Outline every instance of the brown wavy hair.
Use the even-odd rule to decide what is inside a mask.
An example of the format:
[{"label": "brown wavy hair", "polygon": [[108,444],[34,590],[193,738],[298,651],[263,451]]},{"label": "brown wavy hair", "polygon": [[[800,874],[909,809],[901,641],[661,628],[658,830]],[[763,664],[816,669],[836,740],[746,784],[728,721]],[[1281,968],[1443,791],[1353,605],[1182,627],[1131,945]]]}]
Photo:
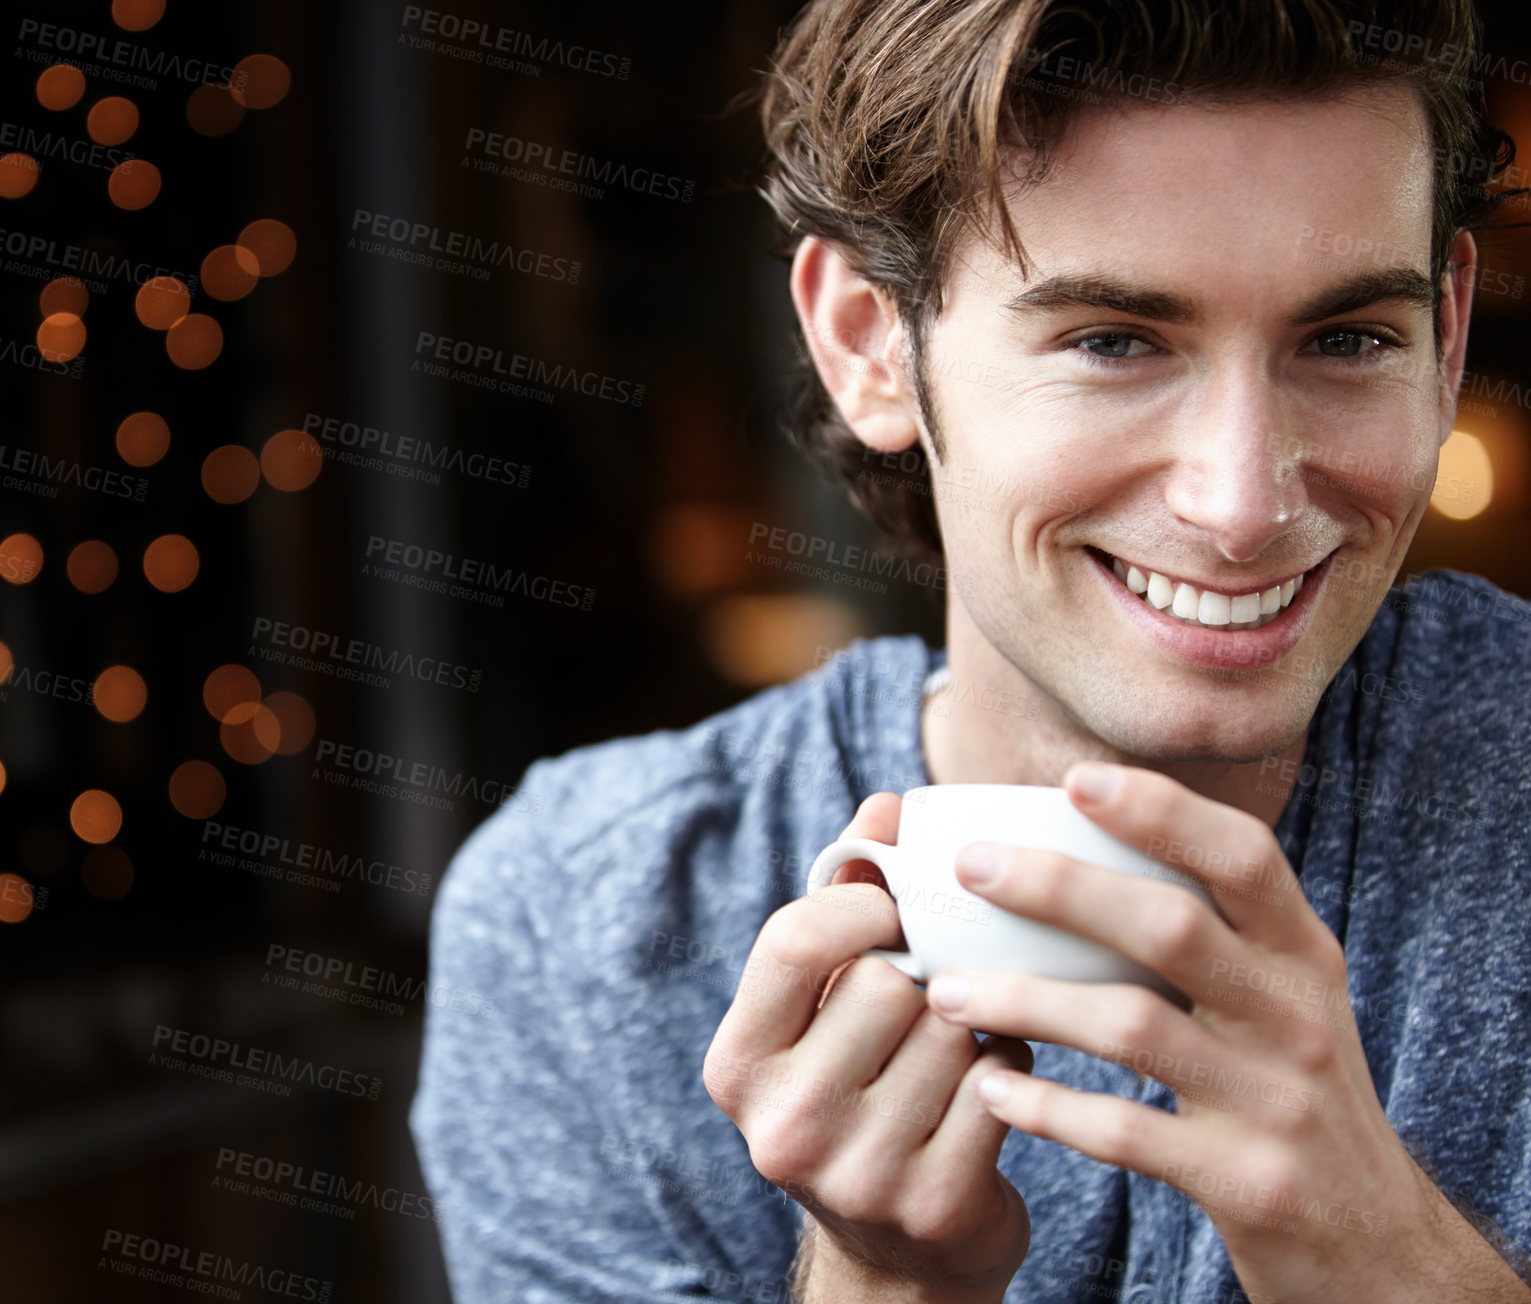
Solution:
[{"label": "brown wavy hair", "polygon": [[[767,150],[762,193],[783,225],[785,257],[810,234],[831,243],[859,274],[888,292],[909,331],[914,382],[927,415],[931,409],[923,359],[926,328],[939,315],[949,259],[961,236],[972,230],[999,242],[1026,274],[1028,261],[1003,199],[1006,182],[1042,183],[1083,94],[1105,104],[1130,103],[1133,97],[1218,103],[1320,97],[1363,86],[1402,82],[1417,87],[1428,121],[1434,158],[1431,272],[1438,299],[1454,234],[1480,226],[1507,193],[1487,189],[1514,160],[1515,144],[1483,121],[1479,22],[1470,0],[813,0],[784,32],[758,92]],[[885,459],[868,452],[843,421],[804,351],[798,359],[791,437],[898,546],[928,561],[943,555],[924,450]]]}]

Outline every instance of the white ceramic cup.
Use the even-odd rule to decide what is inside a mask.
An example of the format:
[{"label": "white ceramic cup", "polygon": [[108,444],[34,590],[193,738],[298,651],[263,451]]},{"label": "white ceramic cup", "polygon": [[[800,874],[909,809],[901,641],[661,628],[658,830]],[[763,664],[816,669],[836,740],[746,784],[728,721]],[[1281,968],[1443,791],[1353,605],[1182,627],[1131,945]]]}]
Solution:
[{"label": "white ceramic cup", "polygon": [[870,950],[919,984],[941,970],[957,968],[1022,972],[1049,978],[1091,982],[1127,982],[1145,985],[1174,999],[1183,999],[1167,981],[1113,948],[1002,909],[961,887],[954,870],[958,851],[978,841],[1058,851],[1082,861],[1136,876],[1155,878],[1191,892],[1216,911],[1213,901],[1197,881],[1105,833],[1074,807],[1063,788],[996,784],[943,784],[914,789],[904,795],[896,846],[861,838],[844,838],[830,845],[816,859],[807,877],[807,894],[829,885],[841,864],[866,859],[879,867],[896,904],[909,951]]}]

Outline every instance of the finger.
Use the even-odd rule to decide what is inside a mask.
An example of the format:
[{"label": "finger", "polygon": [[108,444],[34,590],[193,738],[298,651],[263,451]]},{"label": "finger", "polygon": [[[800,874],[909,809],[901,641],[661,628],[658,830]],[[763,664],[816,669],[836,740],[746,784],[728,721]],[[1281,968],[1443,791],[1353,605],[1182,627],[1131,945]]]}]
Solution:
[{"label": "finger", "polygon": [[881,958],[865,956],[853,960],[839,974],[817,1013],[791,1053],[793,1068],[804,1075],[858,1090],[878,1076],[917,1021],[928,1011],[924,995],[910,979]]},{"label": "finger", "polygon": [[979,1095],[978,1088],[982,1081],[999,1070],[1025,1077],[1030,1071],[1032,1060],[1030,1047],[1006,1038],[991,1038],[982,1046],[982,1053],[963,1074],[951,1096],[946,1112],[925,1144],[922,1153],[929,1157],[928,1171],[958,1173],[969,1171],[974,1163],[975,1156],[992,1164],[996,1161],[1011,1124],[989,1108]]},{"label": "finger", "polygon": [[1136,1171],[1162,1180],[1185,1167],[1202,1167],[1205,1146],[1199,1125],[1161,1110],[1112,1095],[1075,1089],[1032,1075],[1005,1070],[985,1075],[974,1085],[980,1101],[995,1119],[1037,1138],[1055,1141],[1103,1163]]},{"label": "finger", "polygon": [[[902,804],[901,798],[890,792],[880,792],[872,795],[862,802],[853,818],[841,834],[840,838],[863,837],[890,845],[896,845]],[[885,877],[876,865],[866,860],[853,860],[845,863],[837,869],[831,881],[835,883],[852,882],[869,882],[887,890]]]},{"label": "finger", "polygon": [[[1227,966],[1252,962],[1251,946],[1201,901],[1182,887],[1090,864],[1060,852],[986,843],[964,847],[956,862],[960,883],[1002,908],[1113,948],[1164,977],[1192,999],[1207,983],[1217,961]],[[973,874],[980,864],[986,864],[991,876],[979,882]]]},{"label": "finger", "polygon": [[1127,1066],[1173,1086],[1209,1079],[1228,1070],[1229,1050],[1209,1030],[1156,993],[1135,984],[1098,984],[1048,979],[1021,973],[952,970],[936,975],[925,993],[935,1013],[960,1027],[981,1027],[1011,1037],[1063,1045]]},{"label": "finger", "polygon": [[[1271,827],[1253,815],[1199,795],[1165,775],[1133,767],[1092,763],[1073,766],[1065,776],[1065,785],[1076,808],[1107,833],[1203,882],[1235,929],[1279,949],[1302,949],[1314,927],[1325,927],[1307,901]],[[1093,798],[1085,790],[1096,775],[1101,777],[1106,796]],[[1110,779],[1118,780],[1113,792]]]}]

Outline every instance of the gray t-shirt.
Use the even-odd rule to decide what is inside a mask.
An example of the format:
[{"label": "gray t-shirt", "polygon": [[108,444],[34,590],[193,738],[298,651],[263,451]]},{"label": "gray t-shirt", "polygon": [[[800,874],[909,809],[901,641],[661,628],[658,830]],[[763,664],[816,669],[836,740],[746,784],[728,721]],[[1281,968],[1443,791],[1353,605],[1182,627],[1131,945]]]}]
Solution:
[{"label": "gray t-shirt", "polygon": [[[922,684],[945,656],[909,636],[859,642],[802,680],[766,691],[691,728],[613,741],[533,764],[513,802],[479,827],[454,859],[433,914],[431,983],[465,995],[430,1009],[412,1128],[438,1211],[453,1293],[462,1304],[642,1304],[703,1298],[782,1303],[801,1222],[800,1208],[754,1172],[743,1137],[704,1091],[701,1064],[765,918],[802,891],[808,866],[870,793],[928,784],[918,729]],[[1326,691],[1312,722],[1304,761],[1275,831],[1311,902],[1345,947],[1352,999],[1376,1087],[1394,1128],[1450,1194],[1531,1250],[1531,922],[1530,605],[1478,578],[1437,570],[1389,593],[1365,637]],[[1172,1187],[1012,1130],[1000,1166],[1028,1201],[1033,1245],[1006,1298],[1012,1302],[1151,1300],[1238,1304],[1245,1300],[1210,1219]],[[1083,1089],[1116,1093],[1172,1110],[1173,1093],[1119,1065],[1045,1043],[1036,1048],[1036,1073]],[[1351,1216],[1326,1206],[1319,1192],[1307,1208],[1269,1214],[1289,1220]]]}]

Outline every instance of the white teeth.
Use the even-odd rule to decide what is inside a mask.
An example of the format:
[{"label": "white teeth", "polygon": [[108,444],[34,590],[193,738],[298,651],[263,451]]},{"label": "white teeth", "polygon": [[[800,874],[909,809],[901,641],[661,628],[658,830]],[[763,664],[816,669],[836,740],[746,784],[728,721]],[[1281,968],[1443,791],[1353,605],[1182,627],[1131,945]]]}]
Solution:
[{"label": "white teeth", "polygon": [[1112,571],[1132,593],[1142,596],[1156,609],[1169,611],[1182,621],[1211,627],[1258,628],[1270,622],[1302,589],[1303,577],[1299,576],[1261,591],[1234,596],[1210,591],[1202,592],[1189,584],[1171,580],[1157,572],[1146,572],[1113,556]]}]

